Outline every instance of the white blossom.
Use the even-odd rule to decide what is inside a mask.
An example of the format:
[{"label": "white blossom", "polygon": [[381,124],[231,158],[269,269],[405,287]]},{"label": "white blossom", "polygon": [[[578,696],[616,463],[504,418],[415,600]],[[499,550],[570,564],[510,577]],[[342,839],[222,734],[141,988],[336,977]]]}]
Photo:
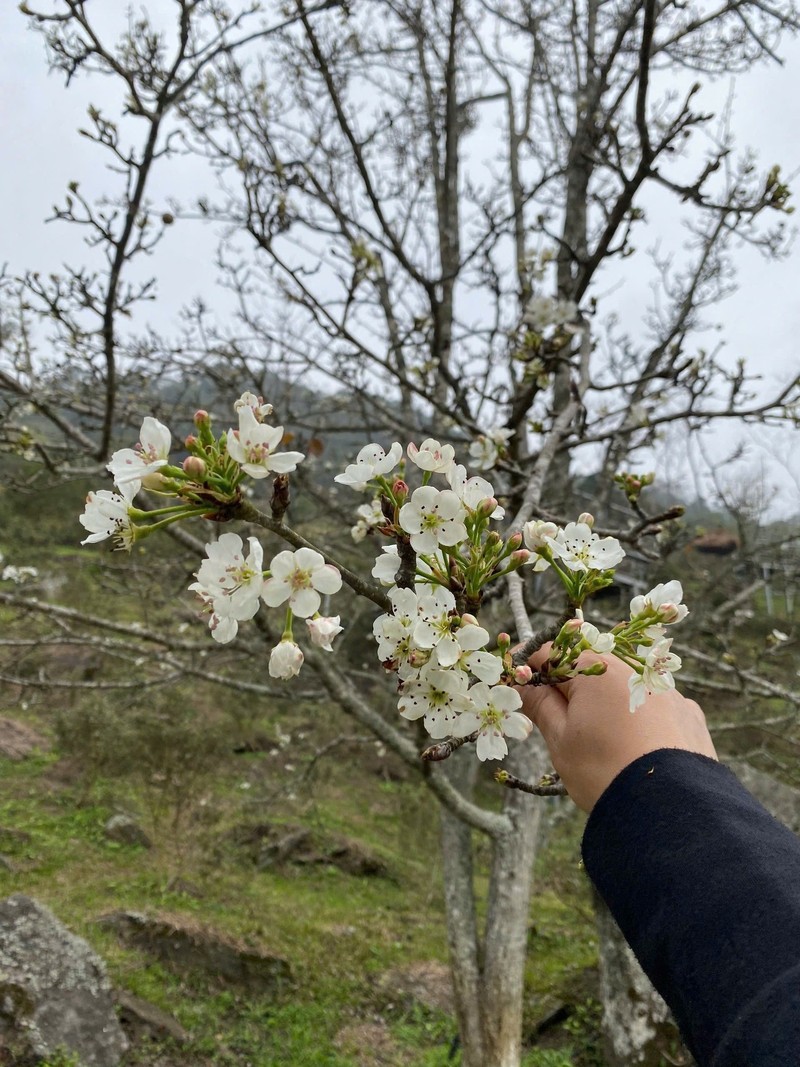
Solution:
[{"label": "white blossom", "polygon": [[260,423],[273,414],[273,405],[264,402],[262,397],[257,396],[251,392],[245,391],[234,403],[234,411],[239,414],[242,409],[246,407],[251,409],[256,420]]},{"label": "white blossom", "polygon": [[383,546],[380,554],[376,559],[371,575],[384,586],[391,586],[395,584],[397,573],[400,567],[400,560],[397,544]]},{"label": "white blossom", "polygon": [[303,459],[305,454],[296,451],[276,452],[284,436],[283,426],[273,427],[259,422],[250,406],[244,405],[239,409],[239,430],[229,430],[227,437],[227,451],[230,457],[242,467],[243,471],[255,479],[265,478],[270,473],[283,474],[292,472]]},{"label": "white blossom", "polygon": [[171,444],[171,434],[168,428],[155,418],[147,416],[143,420],[136,449],[122,449],[113,453],[106,468],[112,473],[117,488],[132,500],[145,480],[154,474],[169,462],[169,451]]},{"label": "white blossom", "polygon": [[425,471],[448,475],[453,466],[455,453],[454,447],[449,444],[441,445],[438,440],[430,438],[423,441],[419,448],[413,443],[409,443],[407,450],[408,457],[416,466]]},{"label": "white blossom", "polygon": [[590,570],[607,570],[616,567],[624,557],[625,553],[617,539],[610,537],[600,538],[586,523],[573,523],[568,524],[553,537],[545,537],[546,542],[552,553],[556,557],[570,570],[576,572],[586,572]]},{"label": "white blossom", "polygon": [[375,497],[371,502],[360,505],[357,509],[358,521],[351,529],[351,536],[354,542],[358,543],[362,541],[370,530],[387,522],[382,510],[380,497]]},{"label": "white blossom", "polygon": [[661,638],[650,647],[640,645],[637,649],[637,656],[644,661],[642,674],[635,673],[629,678],[630,702],[630,711],[632,712],[643,703],[648,695],[673,689],[675,685],[673,675],[681,666],[681,659],[669,650],[673,640],[666,638]]},{"label": "white blossom", "polygon": [[[87,494],[85,511],[79,516],[79,521],[90,534],[80,544],[96,543],[113,536],[121,548],[130,549],[135,538],[135,530],[129,515],[130,501],[124,496],[105,489]],[[126,493],[131,492],[131,484],[125,486]]]},{"label": "white blossom", "polygon": [[484,650],[489,640],[489,633],[484,628],[472,623],[466,623],[453,633],[461,650],[455,665],[462,670],[471,673],[481,681],[493,685],[498,683],[503,671],[503,664],[500,657]]},{"label": "white blossom", "polygon": [[599,654],[604,654],[612,651],[615,645],[615,638],[613,634],[607,632],[602,634],[595,625],[584,621],[580,626],[580,630],[582,637],[587,644],[589,650],[593,651]]},{"label": "white blossom", "polygon": [[422,667],[417,677],[404,683],[398,706],[401,714],[405,719],[416,720],[423,716],[426,730],[433,738],[440,738],[452,733],[460,714],[468,709],[471,703],[468,693],[468,680],[466,674],[457,670],[445,670],[430,665]]},{"label": "white blossom", "polygon": [[466,539],[467,533],[464,521],[467,512],[456,494],[450,490],[441,491],[432,486],[424,486],[415,490],[408,501],[400,508],[399,519],[401,528],[411,535],[411,545],[417,553],[434,554],[440,545],[453,546]]},{"label": "white blossom", "polygon": [[39,573],[37,568],[32,566],[16,566],[8,564],[4,567],[0,576],[0,580],[7,581],[11,581],[17,584],[22,584],[30,580],[37,578]]},{"label": "white blossom", "polygon": [[237,635],[239,622],[252,619],[259,609],[259,599],[263,583],[263,549],[255,537],[248,537],[249,550],[245,556],[243,540],[236,533],[225,533],[216,541],[206,545],[207,558],[202,562],[196,576],[198,580],[188,588],[200,598],[209,617],[209,625],[213,638],[220,643],[227,643]]},{"label": "white blossom", "polygon": [[555,523],[539,519],[535,519],[525,523],[522,530],[525,545],[532,553],[549,546],[549,539],[555,538],[558,533],[558,527]]},{"label": "white blossom", "polygon": [[456,605],[454,596],[450,591],[440,587],[434,591],[420,595],[418,599],[418,618],[413,631],[413,640],[417,647],[423,649],[436,649],[437,661],[441,667],[446,668],[456,663],[462,650],[457,638],[452,631],[453,615]]},{"label": "white blossom", "polygon": [[402,457],[402,446],[396,442],[392,444],[388,455],[381,446],[375,443],[371,443],[365,446],[359,451],[354,464],[348,465],[343,473],[335,476],[334,481],[360,491],[367,489],[370,481],[388,474],[396,467]]},{"label": "white blossom", "polygon": [[532,729],[532,721],[518,711],[522,704],[522,699],[518,691],[508,686],[498,685],[491,686],[483,682],[478,682],[468,691],[474,707],[462,713],[451,731],[455,737],[463,737],[478,731],[476,753],[480,761],[491,759],[503,759],[508,751],[505,736],[523,740],[528,737]]},{"label": "white blossom", "polygon": [[303,652],[296,643],[284,637],[271,651],[268,667],[269,675],[274,678],[287,680],[299,674],[304,658]]},{"label": "white blossom", "polygon": [[413,644],[413,630],[417,623],[419,596],[414,590],[395,588],[389,592],[389,598],[392,605],[392,613],[383,614],[376,619],[373,625],[373,635],[378,645],[378,657],[381,662],[396,669],[401,679],[413,673],[414,667],[411,661],[415,648]]},{"label": "white blossom", "polygon": [[469,453],[472,461],[471,465],[480,470],[489,470],[495,466],[500,456],[505,450],[514,431],[503,427],[495,427],[490,429],[471,443],[469,447]]},{"label": "white blossom", "polygon": [[630,619],[652,612],[657,614],[659,623],[670,624],[680,622],[688,613],[688,608],[682,603],[683,591],[680,581],[672,580],[656,586],[646,594],[635,596],[630,603]]},{"label": "white blossom", "polygon": [[573,322],[577,315],[577,306],[572,300],[562,299],[541,295],[530,298],[523,317],[523,323],[528,326],[536,333],[541,334],[550,326],[557,326]]},{"label": "white blossom", "polygon": [[293,552],[289,550],[281,551],[272,561],[269,568],[271,576],[264,584],[261,595],[267,606],[275,607],[288,601],[291,609],[298,617],[307,618],[315,614],[320,607],[321,596],[338,592],[342,584],[340,572],[333,566],[326,563],[321,553],[309,548],[303,547]]},{"label": "white blossom", "polygon": [[306,623],[312,643],[329,652],[333,651],[332,641],[344,629],[339,625],[341,616],[329,617],[320,617],[312,619],[306,619]]},{"label": "white blossom", "polygon": [[[465,465],[454,464],[447,475],[450,486],[467,509],[474,510],[485,500],[496,497],[494,488],[489,481],[479,476],[474,476],[468,479]],[[498,521],[503,519],[505,515],[505,509],[498,505],[489,517]]]}]

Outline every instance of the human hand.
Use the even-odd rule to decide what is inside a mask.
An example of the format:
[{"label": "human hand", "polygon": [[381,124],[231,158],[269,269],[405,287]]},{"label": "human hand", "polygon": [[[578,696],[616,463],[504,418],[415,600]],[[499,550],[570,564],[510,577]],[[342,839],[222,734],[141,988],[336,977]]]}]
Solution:
[{"label": "human hand", "polygon": [[[604,791],[624,768],[641,756],[661,748],[674,748],[700,753],[713,759],[717,757],[702,711],[698,704],[674,690],[649,696],[635,712],[630,713],[628,679],[633,671],[614,656],[602,657],[587,653],[580,660],[581,667],[601,660],[608,665],[605,675],[579,676],[556,686],[525,686],[520,688],[523,704],[521,710],[530,717],[541,733],[549,749],[553,764],[571,797],[579,807],[589,812]],[[546,659],[550,648],[549,644],[528,660],[532,668],[538,669]]]}]

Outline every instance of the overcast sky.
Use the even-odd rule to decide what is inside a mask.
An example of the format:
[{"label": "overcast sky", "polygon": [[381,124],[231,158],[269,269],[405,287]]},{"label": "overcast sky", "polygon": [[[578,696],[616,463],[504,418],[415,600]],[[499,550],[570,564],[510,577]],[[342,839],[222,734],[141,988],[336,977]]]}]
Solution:
[{"label": "overcast sky", "polygon": [[[6,262],[12,272],[57,270],[62,261],[79,263],[86,256],[74,227],[43,223],[53,204],[62,201],[67,182],[78,179],[87,193],[108,188],[98,149],[76,133],[90,100],[113,109],[101,94],[109,91],[102,79],[79,78],[67,91],[59,74],[48,74],[41,37],[28,29],[26,18],[8,0],[0,9],[0,143],[3,147],[0,169],[0,264]],[[781,263],[767,263],[753,250],[742,248],[738,292],[718,308],[729,359],[745,356],[762,373],[769,388],[800,371],[800,299],[800,242],[796,242],[792,255]],[[740,79],[735,86],[734,125],[739,145],[755,148],[765,169],[778,161],[789,176],[800,167],[800,41],[787,41],[781,50],[785,65],[763,68]],[[159,299],[148,311],[157,326],[168,329],[178,308],[196,295],[210,296],[214,283],[214,237],[209,231],[183,224],[173,227],[158,251]],[[749,470],[755,471],[763,459],[770,464],[772,481],[783,481],[781,510],[800,510],[800,493],[769,457],[777,455],[800,480],[799,438],[786,432],[778,435],[750,434],[751,458]],[[644,244],[675,240],[679,219],[674,203],[665,196],[653,198],[647,206],[653,238]],[[206,179],[198,162],[173,164],[160,193],[176,192],[187,200]],[[645,274],[633,272],[613,299],[624,314],[638,315],[651,296]],[[732,85],[727,81],[703,86],[702,107],[719,112]],[[729,427],[708,443],[712,453],[721,455],[743,433]],[[148,0],[144,6],[156,17],[172,11],[173,0]],[[123,4],[104,7],[107,18],[119,17]],[[794,184],[800,205],[800,175]]]}]

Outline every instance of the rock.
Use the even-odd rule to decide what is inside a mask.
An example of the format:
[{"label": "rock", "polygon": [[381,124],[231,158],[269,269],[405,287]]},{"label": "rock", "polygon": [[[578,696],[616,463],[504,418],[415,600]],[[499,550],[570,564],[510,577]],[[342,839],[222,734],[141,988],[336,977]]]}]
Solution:
[{"label": "rock", "polygon": [[430,1010],[440,1011],[450,1015],[455,1015],[455,1008],[450,967],[444,964],[433,960],[415,962],[405,966],[394,968],[382,975],[379,981],[379,987],[392,997],[393,1003],[404,1002],[409,1006],[420,1005]]},{"label": "rock", "polygon": [[25,759],[35,751],[48,751],[50,747],[48,742],[27,724],[5,717],[0,717],[0,756],[16,762]]},{"label": "rock", "polygon": [[260,871],[287,863],[303,866],[310,865],[330,865],[355,876],[369,876],[388,877],[389,871],[384,861],[358,842],[342,836],[313,833],[309,828],[265,823],[238,825],[228,837]]},{"label": "rock", "polygon": [[727,764],[743,784],[770,813],[795,833],[800,833],[800,790],[785,784],[767,773],[758,770],[745,762],[736,760],[725,760]]},{"label": "rock", "polygon": [[154,1005],[126,991],[117,991],[116,996],[117,1008],[121,1024],[132,1043],[140,1043],[145,1039],[160,1041],[169,1040],[181,1044],[188,1043],[191,1039],[190,1035],[173,1016]]},{"label": "rock", "polygon": [[239,985],[259,994],[277,992],[292,979],[288,962],[281,957],[249,949],[197,925],[190,925],[167,918],[149,917],[139,913],[118,911],[102,917],[99,921],[100,925],[114,930],[122,941],[154,956],[179,973],[196,970],[228,983]]},{"label": "rock", "polygon": [[45,907],[29,897],[16,894],[0,901],[0,1046],[21,1062],[52,1057],[59,1048],[76,1055],[83,1067],[116,1067],[127,1048],[127,1042],[114,1011],[111,989],[103,963],[86,942],[73,934]]},{"label": "rock", "polygon": [[137,845],[147,849],[152,848],[152,841],[145,832],[131,816],[124,814],[116,814],[108,819],[104,827],[104,835],[109,840],[121,844],[133,846]]}]

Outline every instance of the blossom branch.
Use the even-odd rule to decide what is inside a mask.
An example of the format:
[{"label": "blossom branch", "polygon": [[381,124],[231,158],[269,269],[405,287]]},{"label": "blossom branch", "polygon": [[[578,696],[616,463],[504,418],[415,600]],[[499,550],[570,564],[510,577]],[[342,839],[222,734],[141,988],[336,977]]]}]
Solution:
[{"label": "blossom branch", "polygon": [[537,796],[567,796],[567,791],[557,773],[544,774],[536,785],[524,781],[504,770],[500,769],[495,772],[494,778],[497,782],[509,788]]},{"label": "blossom branch", "polygon": [[272,531],[297,548],[308,548],[321,553],[327,563],[336,567],[343,579],[356,593],[369,599],[385,611],[391,608],[388,598],[380,587],[363,579],[338,561],[323,549],[313,544],[282,521],[264,512],[248,501],[242,501],[231,510],[231,517],[255,524]]}]

